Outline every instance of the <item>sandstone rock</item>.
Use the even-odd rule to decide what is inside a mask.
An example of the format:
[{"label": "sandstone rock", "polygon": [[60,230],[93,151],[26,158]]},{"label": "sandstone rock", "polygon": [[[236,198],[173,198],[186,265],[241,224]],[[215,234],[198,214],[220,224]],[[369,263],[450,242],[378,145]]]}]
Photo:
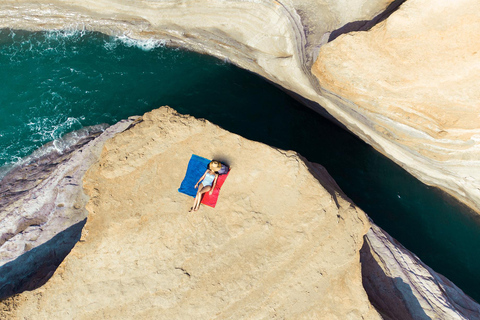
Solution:
[{"label": "sandstone rock", "polygon": [[[72,0],[58,1],[35,0],[29,1],[4,0],[0,9],[0,27],[34,30],[57,29],[83,29],[99,31],[113,35],[126,35],[135,39],[160,40],[169,45],[180,46],[228,60],[298,94],[313,109],[325,115],[329,114],[354,133],[424,182],[441,188],[464,202],[475,210],[480,211],[480,197],[478,160],[477,95],[475,89],[478,85],[474,70],[478,69],[478,59],[475,54],[478,47],[477,3],[473,0],[465,0],[453,2],[415,1],[410,0],[385,22],[372,31],[343,36],[325,46],[332,31],[358,20],[369,20],[380,14],[393,1],[387,0],[312,1],[308,0],[262,2],[256,1],[143,1],[103,0],[76,2]],[[317,63],[313,69],[314,77],[310,69],[316,59]]]},{"label": "sandstone rock", "polygon": [[[4,300],[0,304],[0,317],[5,319],[98,318],[140,318],[144,319],[199,318],[303,318],[338,319],[381,318],[367,301],[365,293],[385,319],[473,319],[480,316],[480,306],[447,279],[436,273],[382,230],[368,221],[364,213],[353,205],[321,165],[309,163],[293,152],[274,149],[229,133],[207,122],[180,115],[166,107],[147,114],[105,144],[101,159],[87,173],[85,187],[91,197],[88,206],[90,212],[89,221],[82,233],[82,239],[48,283],[39,289]],[[195,214],[186,213],[193,199],[176,191],[192,152],[223,160],[234,168],[223,189],[216,209],[205,207]],[[76,224],[49,240],[50,246],[43,245],[22,255],[13,262],[25,272],[38,256],[35,250],[42,249],[47,259],[57,259],[51,253],[84,225]],[[24,283],[25,289],[33,289],[47,280],[54,271],[46,265],[45,277]],[[125,122],[111,128],[125,128]]]},{"label": "sandstone rock", "polygon": [[[105,145],[100,161],[89,170],[83,183],[90,198],[87,206],[89,213],[84,240],[76,246],[47,284],[33,292],[26,292],[14,300],[16,307],[4,314],[11,318],[59,319],[64,318],[87,319],[134,319],[253,319],[268,318],[381,319],[370,304],[362,286],[359,259],[362,238],[369,228],[368,218],[330,185],[326,190],[322,185],[331,179],[320,166],[310,164],[293,152],[275,149],[227,132],[209,122],[178,114],[167,107],[144,114],[142,122],[109,140]],[[177,191],[192,153],[211,158],[221,159],[232,166],[232,170],[222,189],[216,209],[202,206],[197,213],[187,213],[194,199]]]},{"label": "sandstone rock", "polygon": [[98,159],[104,142],[116,133],[128,127],[134,119],[129,119],[106,129],[106,124],[84,129],[68,134],[60,140],[47,144],[19,163],[2,180],[0,186],[1,197],[0,202],[0,299],[23,290],[36,288],[47,280],[78,239],[77,235],[83,226],[87,213],[85,206],[87,198],[83,192],[82,179],[87,169]]},{"label": "sandstone rock", "polygon": [[411,319],[480,319],[480,305],[473,300],[447,279],[427,266],[418,258],[380,228],[372,223],[372,227],[365,236],[365,242],[361,252],[362,273],[364,286],[372,303],[386,319],[400,319],[404,320]]},{"label": "sandstone rock", "polygon": [[345,107],[350,129],[383,152],[425,183],[440,187],[475,209],[480,211],[480,111],[479,100],[480,42],[477,35],[480,31],[480,2],[472,0],[448,2],[409,0],[385,21],[369,31],[344,35],[322,47],[313,71],[318,78],[326,96],[336,103]]},{"label": "sandstone rock", "polygon": [[166,40],[168,45],[177,45],[226,59],[302,95],[317,96],[313,89],[316,85],[311,75],[310,70],[320,45],[327,40],[330,32],[352,21],[371,19],[383,11],[394,0],[332,0],[324,1],[306,0],[284,1],[180,1],[176,0],[160,1],[91,0],[80,2],[72,0],[27,0],[20,3],[15,0],[4,0],[0,9],[0,27],[31,30],[74,29],[82,29],[93,30],[115,35],[125,35],[137,39],[149,39]]}]

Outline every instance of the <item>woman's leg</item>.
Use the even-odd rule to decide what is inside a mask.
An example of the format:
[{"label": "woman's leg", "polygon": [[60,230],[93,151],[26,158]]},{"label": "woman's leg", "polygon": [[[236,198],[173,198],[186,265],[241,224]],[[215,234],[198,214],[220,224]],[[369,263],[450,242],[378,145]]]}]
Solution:
[{"label": "woman's leg", "polygon": [[200,184],[197,191],[196,196],[195,196],[193,205],[190,209],[189,212],[190,212],[194,211],[197,206],[197,202],[199,202],[201,198],[200,190],[204,187],[202,186],[204,185]]},{"label": "woman's leg", "polygon": [[211,190],[211,186],[205,186],[201,185],[201,187],[197,193],[194,204],[193,210],[196,211],[197,211],[200,205],[203,194]]},{"label": "woman's leg", "polygon": [[201,196],[200,191],[198,191],[194,200],[194,204],[193,205],[192,210],[196,210],[197,204],[197,202],[199,202],[201,198]]},{"label": "woman's leg", "polygon": [[198,207],[201,200],[201,195],[202,195],[200,191],[201,191],[202,188],[203,190],[203,186],[204,185],[200,184],[196,195],[194,199],[194,201],[193,205],[189,211],[189,212],[198,210],[197,209],[197,205]]}]

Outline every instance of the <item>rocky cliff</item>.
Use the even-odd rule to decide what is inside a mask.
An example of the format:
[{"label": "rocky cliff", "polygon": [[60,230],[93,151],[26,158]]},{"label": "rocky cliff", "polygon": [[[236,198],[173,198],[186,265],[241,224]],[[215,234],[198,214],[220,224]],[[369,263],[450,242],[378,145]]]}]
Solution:
[{"label": "rocky cliff", "polygon": [[[476,35],[480,32],[480,2],[466,0],[447,2],[409,0],[385,21],[369,31],[344,35],[322,47],[313,71],[319,80],[326,96],[339,105],[344,105],[347,112],[357,123],[357,128],[352,130],[374,145],[402,165],[410,172],[428,184],[441,187],[478,211],[480,200],[480,109],[479,102],[480,41]],[[372,130],[377,138],[371,135]]]},{"label": "rocky cliff", "polygon": [[0,245],[0,299],[22,291],[35,289],[49,279],[60,263],[79,239],[79,233],[83,226],[87,215],[85,207],[88,199],[82,189],[82,180],[88,168],[97,161],[105,141],[117,133],[128,128],[134,119],[128,119],[106,129],[107,125],[100,125],[83,129],[66,135],[62,139],[47,144],[19,163],[2,179],[0,186]]},{"label": "rocky cliff", "polygon": [[[330,319],[426,319],[470,319],[480,316],[480,307],[452,283],[426,266],[416,257],[368,220],[367,216],[347,198],[322,166],[310,163],[294,152],[275,149],[228,132],[206,121],[178,114],[165,106],[134,120],[122,121],[66,158],[95,157],[97,146],[104,146],[100,158],[86,173],[83,186],[89,197],[86,207],[89,213],[81,240],[47,283],[39,289],[4,300],[0,305],[0,317],[7,319],[96,319],[100,318],[131,319],[262,319],[301,318]],[[216,209],[203,206],[197,213],[187,213],[194,199],[177,191],[192,153],[223,160],[233,168],[224,185]],[[23,267],[33,269],[53,256],[51,248],[60,244],[65,238],[80,235],[77,224],[61,232],[56,224],[41,224],[46,234],[59,233],[49,243],[43,244],[11,261],[18,267],[25,261],[38,261]],[[80,180],[73,191],[57,188],[60,199],[65,194],[83,195]],[[20,290],[33,289],[38,280],[33,274]],[[71,160],[60,164],[78,170],[77,162]],[[21,276],[6,274],[16,280]],[[59,215],[52,211],[52,220]]]},{"label": "rocky cliff", "polygon": [[[82,238],[47,284],[33,292],[26,292],[10,301],[16,305],[3,315],[10,318],[59,319],[127,319],[269,319],[274,318],[381,319],[363,290],[359,252],[370,224],[365,214],[340,195],[323,168],[310,164],[293,152],[278,150],[227,132],[208,122],[180,115],[167,107],[146,114],[136,126],[117,135],[106,143],[99,162],[90,169],[84,179],[84,187],[90,198],[87,207],[89,214]],[[192,153],[211,158],[221,159],[232,166],[232,170],[223,187],[216,209],[203,206],[196,213],[187,213],[194,199],[177,191]]]},{"label": "rocky cliff", "polygon": [[[0,8],[0,27],[35,30],[54,29],[85,29],[142,39],[154,39],[220,57],[252,71],[311,101],[310,106],[320,112],[326,110],[342,124],[423,181],[446,190],[479,211],[478,114],[478,91],[478,79],[474,72],[479,69],[478,49],[478,4],[472,0],[441,2],[408,0],[389,18],[368,32],[349,33],[327,43],[331,32],[351,22],[370,19],[381,13],[391,1],[335,1],[318,3],[313,1],[242,1],[182,1],[140,1],[104,0],[77,2],[66,0],[59,1],[29,0],[24,1],[4,0]],[[74,171],[62,170],[62,178],[51,183],[76,196],[67,201],[52,193],[38,195],[46,201],[36,212],[43,213],[37,222],[31,213],[24,216],[14,217],[18,210],[3,210],[13,222],[2,227],[4,270],[10,271],[18,256],[46,243],[57,234],[63,236],[62,228],[69,228],[82,222],[86,214],[82,206],[85,200],[78,187],[83,174],[71,176]],[[94,240],[97,254],[87,257],[88,241],[82,242],[48,285],[54,287],[65,277],[73,287],[73,272],[88,272],[81,267],[85,259],[102,266],[99,255],[123,256],[119,247],[112,249],[101,243],[103,236]],[[375,250],[374,246],[362,252],[371,252],[370,267],[378,271],[372,283],[380,283],[379,273],[387,274],[386,287],[405,289],[404,283],[412,283],[426,274],[436,280],[432,273],[417,269],[419,277],[410,277],[410,271],[402,278],[391,270],[414,270],[399,263],[399,268],[388,265],[399,257],[379,254],[393,250]],[[416,298],[412,300],[408,287],[397,305],[402,305],[406,300],[413,301],[413,306],[399,308],[401,315],[413,314],[410,309],[423,310],[424,304],[418,303],[419,295],[440,295],[438,306],[452,309],[458,308],[457,297],[465,298],[436,279],[439,290],[413,290]],[[62,308],[50,289],[42,300],[44,291],[23,295],[3,304],[6,309],[14,306],[15,314],[31,314],[35,307],[28,303],[16,303],[24,299],[35,302],[38,307],[46,308],[45,301],[59,305],[59,312],[74,312]],[[102,174],[106,180],[136,175],[145,158],[140,152],[135,163],[121,169],[110,167],[107,156]],[[107,223],[105,232],[119,230],[133,236],[138,230],[120,230],[123,224],[99,220],[93,215],[86,228],[101,236],[100,225]],[[210,303],[221,305],[223,291],[244,288],[246,282],[237,274],[236,281],[231,287],[219,289],[205,278],[199,278],[217,298]],[[470,310],[476,315],[476,307],[466,299],[457,313],[434,311],[431,316],[447,314],[453,318],[468,317]],[[266,305],[275,305],[274,301],[287,301],[290,296],[273,290],[269,297],[257,292],[253,300],[262,298]],[[359,308],[357,303],[365,300],[363,292],[351,303],[352,317],[362,312],[375,316],[368,303]],[[351,278],[356,287],[345,293],[352,296],[358,289],[358,268],[353,261],[358,254],[344,255],[353,271]],[[179,288],[183,283],[181,277],[191,278],[192,273],[181,265],[174,265],[177,275],[168,275]],[[219,223],[215,212],[190,225],[190,233],[205,223],[201,230],[209,231],[207,223]],[[61,228],[39,234],[39,226],[50,220],[44,209],[54,214],[51,221],[60,221]],[[124,283],[113,278],[109,292],[123,291],[127,294],[135,277]],[[359,239],[368,224],[364,218],[357,218],[365,225],[361,231],[356,229],[348,250],[358,249]],[[307,292],[313,292],[311,287],[299,280],[299,285],[290,284],[292,289],[302,292],[300,301],[307,301]],[[88,280],[83,280],[86,293],[104,292],[102,284],[88,285]],[[250,226],[237,225],[232,230],[253,228],[260,219],[253,214],[246,222]],[[100,310],[92,299],[79,298],[78,305],[86,305],[87,299],[92,307],[86,317]],[[21,186],[14,185],[7,204],[17,203]],[[269,280],[260,277],[262,265],[247,275],[264,284]],[[28,189],[40,185],[45,177],[21,182]],[[122,212],[121,218],[128,222],[141,221],[141,217]],[[287,312],[309,315],[308,301],[299,309]],[[215,268],[205,255],[199,258],[209,271]],[[124,200],[112,198],[103,205],[115,207],[117,201],[126,207]],[[182,245],[186,250],[195,250],[196,240],[192,239]],[[7,277],[2,279],[2,289],[14,290]],[[205,243],[212,252],[221,245],[213,240]],[[248,198],[234,207],[255,207]],[[228,241],[231,230],[224,229],[219,239]],[[141,280],[140,285],[155,293],[147,280]],[[321,176],[315,165],[306,165],[317,177]],[[200,304],[192,293],[193,308],[203,309]],[[170,306],[167,300],[156,300],[155,305]],[[141,238],[141,243],[153,247],[151,239]],[[128,274],[128,269],[114,265],[122,275]],[[60,155],[59,163],[66,163],[71,157]],[[164,247],[171,247],[184,240],[178,238]],[[278,308],[273,307],[264,317],[274,315]],[[287,265],[291,255],[277,260]],[[218,269],[217,281],[228,269]],[[382,295],[373,304],[381,309]],[[372,301],[377,289],[370,288],[369,294]],[[352,212],[359,217],[364,217],[356,207]],[[162,266],[158,260],[146,268]],[[47,265],[45,276],[51,275],[52,269]],[[65,211],[70,212],[69,222],[65,222]],[[348,210],[340,203],[335,210]],[[127,267],[142,262],[129,261]],[[248,267],[252,260],[247,259],[243,266]],[[96,198],[95,189],[90,188],[91,195]],[[154,225],[160,227],[160,221],[152,220]],[[105,274],[105,284],[109,284],[109,277]],[[84,140],[79,142],[79,149],[83,148]],[[421,264],[409,258],[410,264]],[[179,294],[179,302],[187,297]],[[250,249],[243,248],[246,257]],[[288,275],[293,278],[299,270]],[[312,307],[312,315],[319,310]],[[222,317],[229,317],[225,310]],[[391,314],[383,309],[382,314]]]},{"label": "rocky cliff", "polygon": [[[49,1],[43,0],[27,1],[4,0],[0,9],[0,27],[35,30],[54,29],[85,29],[142,39],[158,39],[169,45],[180,46],[228,60],[298,94],[314,109],[324,114],[328,113],[354,133],[424,182],[441,188],[480,212],[480,198],[478,150],[478,109],[476,104],[478,80],[475,76],[479,63],[478,54],[478,3],[474,0],[447,2],[408,0],[393,15],[370,31],[338,35],[356,25],[356,21],[366,21],[380,16],[393,1],[385,0],[314,1],[310,0],[282,1],[145,1],[102,0],[78,2],[73,0]],[[361,26],[373,24],[361,22]]]},{"label": "rocky cliff", "polygon": [[405,248],[383,230],[372,223],[371,227],[365,237],[364,245],[361,250],[361,257],[363,284],[371,302],[385,319],[400,319],[404,320],[433,319],[480,319],[480,305],[467,296],[454,284],[442,275],[437,273],[426,265],[416,256]]}]

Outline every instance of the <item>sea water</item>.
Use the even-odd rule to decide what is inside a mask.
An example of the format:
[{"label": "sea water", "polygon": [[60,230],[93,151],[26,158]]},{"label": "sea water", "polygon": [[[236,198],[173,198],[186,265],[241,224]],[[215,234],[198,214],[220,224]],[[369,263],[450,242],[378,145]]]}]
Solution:
[{"label": "sea water", "polygon": [[59,138],[65,133],[87,126],[103,123],[112,124],[129,116],[141,114],[167,104],[182,113],[205,118],[232,132],[279,148],[297,151],[309,160],[325,166],[344,192],[378,224],[436,271],[446,276],[473,298],[480,302],[480,223],[474,214],[454,200],[435,189],[424,185],[356,137],[328,121],[295,100],[284,92],[251,73],[214,58],[178,49],[167,48],[159,41],[133,41],[125,37],[114,38],[97,33],[73,31],[35,32],[0,30],[0,166],[7,168],[45,143]]}]

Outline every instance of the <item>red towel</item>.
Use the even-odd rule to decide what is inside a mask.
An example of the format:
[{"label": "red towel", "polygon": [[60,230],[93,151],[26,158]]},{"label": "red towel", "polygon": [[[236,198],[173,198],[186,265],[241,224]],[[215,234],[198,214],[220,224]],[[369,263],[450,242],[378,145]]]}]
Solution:
[{"label": "red towel", "polygon": [[228,173],[224,174],[218,176],[216,185],[211,195],[207,192],[204,194],[201,203],[209,206],[213,208],[215,208],[219,194],[220,190],[230,171]]}]

